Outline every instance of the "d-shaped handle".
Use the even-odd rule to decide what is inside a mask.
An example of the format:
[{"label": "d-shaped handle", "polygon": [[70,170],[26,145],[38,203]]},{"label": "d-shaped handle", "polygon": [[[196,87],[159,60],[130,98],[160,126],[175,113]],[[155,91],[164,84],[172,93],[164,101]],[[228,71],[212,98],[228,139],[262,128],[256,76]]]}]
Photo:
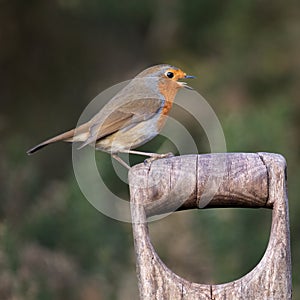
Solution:
[{"label": "d-shaped handle", "polygon": [[[129,178],[131,201],[132,222],[136,256],[138,282],[141,299],[262,299],[291,299],[291,265],[288,203],[286,189],[286,163],[284,158],[278,154],[260,153],[230,153],[226,154],[190,155],[158,160],[148,165],[140,164],[132,168],[129,173]],[[268,246],[263,257],[256,267],[243,277],[232,282],[218,285],[199,284],[190,282],[174,274],[160,259],[151,243],[148,232],[147,218],[152,218],[160,214],[184,209],[205,208],[211,207],[265,207],[273,210],[271,231]]]}]

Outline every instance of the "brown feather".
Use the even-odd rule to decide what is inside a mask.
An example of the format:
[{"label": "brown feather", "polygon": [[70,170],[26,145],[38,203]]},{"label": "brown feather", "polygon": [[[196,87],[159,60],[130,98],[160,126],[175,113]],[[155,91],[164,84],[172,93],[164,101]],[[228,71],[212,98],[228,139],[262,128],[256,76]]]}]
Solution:
[{"label": "brown feather", "polygon": [[89,144],[94,143],[102,138],[112,134],[121,129],[127,127],[129,128],[133,125],[139,122],[146,120],[150,118],[161,108],[162,104],[162,100],[158,99],[151,99],[141,99],[129,102],[119,107],[106,117],[107,118],[103,121],[100,117],[100,121],[94,122],[96,115],[90,122],[91,124],[88,139],[78,148],[80,149]]},{"label": "brown feather", "polygon": [[78,127],[78,128],[70,130],[54,137],[47,140],[39,144],[27,151],[27,154],[30,155],[36,152],[46,146],[52,143],[60,141],[71,142],[77,142],[86,140],[87,136],[87,130],[90,124],[86,123]]},{"label": "brown feather", "polygon": [[66,140],[66,141],[72,138],[74,134],[74,129],[71,130],[54,137],[47,140],[39,144],[27,151],[27,154],[32,154],[46,146],[50,144],[55,142],[60,141]]}]

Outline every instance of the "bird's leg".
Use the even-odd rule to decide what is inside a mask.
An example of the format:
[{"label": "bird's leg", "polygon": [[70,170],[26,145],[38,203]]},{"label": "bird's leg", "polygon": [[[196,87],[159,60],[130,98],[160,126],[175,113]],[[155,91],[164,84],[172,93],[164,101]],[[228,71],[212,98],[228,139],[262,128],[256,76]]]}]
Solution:
[{"label": "bird's leg", "polygon": [[128,169],[132,168],[124,161],[116,154],[111,154],[112,157],[116,160],[122,165]]},{"label": "bird's leg", "polygon": [[158,159],[165,158],[173,157],[174,155],[173,153],[169,152],[170,153],[161,154],[157,154],[153,153],[156,155],[152,155],[148,158],[144,160],[144,163],[147,164],[152,162]]},{"label": "bird's leg", "polygon": [[158,159],[171,157],[175,155],[174,154],[170,152],[165,154],[151,153],[139,151],[133,150],[123,150],[122,153],[134,154],[146,156],[149,156],[149,158],[145,160],[145,163],[149,163],[153,161]]}]

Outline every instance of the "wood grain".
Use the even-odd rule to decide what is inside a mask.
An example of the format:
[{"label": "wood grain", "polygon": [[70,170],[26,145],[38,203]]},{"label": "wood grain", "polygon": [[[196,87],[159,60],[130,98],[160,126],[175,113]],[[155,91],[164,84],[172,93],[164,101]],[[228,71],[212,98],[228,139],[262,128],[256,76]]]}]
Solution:
[{"label": "wood grain", "polygon": [[[137,272],[140,295],[140,299],[263,299],[291,299],[291,269],[290,242],[287,195],[286,190],[286,163],[283,157],[277,154],[261,153],[230,153],[224,154],[190,155],[158,160],[148,165],[141,164],[132,168],[129,173],[129,177],[131,200],[131,208],[137,265]],[[165,266],[158,256],[151,243],[148,232],[147,218],[159,214],[171,212],[177,210],[207,208],[212,207],[237,207],[268,208],[273,209],[271,233],[267,249],[259,264],[250,272],[238,280],[220,285],[209,285],[190,282],[178,276]]]},{"label": "wood grain", "polygon": [[[225,154],[189,155],[157,160],[150,164],[140,164],[133,167],[129,174],[130,188],[135,190],[141,188],[147,190],[142,201],[148,216],[179,210],[198,208],[227,207],[266,207],[271,208],[273,204],[267,203],[268,195],[268,183],[267,168],[260,156],[258,154],[232,153]],[[136,183],[137,187],[133,187]]]}]

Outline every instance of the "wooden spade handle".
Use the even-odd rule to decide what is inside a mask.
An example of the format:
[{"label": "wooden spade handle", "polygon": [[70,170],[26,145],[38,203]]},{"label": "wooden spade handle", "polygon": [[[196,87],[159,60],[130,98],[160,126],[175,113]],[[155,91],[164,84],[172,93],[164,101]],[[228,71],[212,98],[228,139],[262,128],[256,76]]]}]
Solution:
[{"label": "wooden spade handle", "polygon": [[[148,164],[140,164],[133,167],[129,173],[129,178],[131,201],[131,208],[137,265],[137,271],[140,294],[140,299],[266,299],[291,299],[291,267],[288,207],[286,188],[286,163],[283,157],[277,154],[261,153],[229,153],[227,154],[190,155],[158,160]],[[152,246],[148,232],[147,218],[160,214],[185,209],[208,208],[213,207],[250,207],[257,208],[261,207],[273,209],[272,220],[272,225],[268,247],[261,261],[253,270],[238,280],[220,285],[209,285],[190,282],[178,276],[168,269],[160,259]]]}]

